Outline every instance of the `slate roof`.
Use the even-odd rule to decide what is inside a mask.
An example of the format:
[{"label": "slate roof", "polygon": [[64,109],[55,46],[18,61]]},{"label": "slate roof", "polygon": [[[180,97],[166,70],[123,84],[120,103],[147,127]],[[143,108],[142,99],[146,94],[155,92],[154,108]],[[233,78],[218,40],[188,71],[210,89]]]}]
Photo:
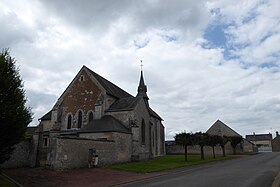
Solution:
[{"label": "slate roof", "polygon": [[[141,98],[142,97],[130,97],[126,98],[122,98],[118,100],[110,106],[110,108],[105,111],[107,112],[126,111],[132,110],[134,109]],[[148,106],[147,106],[149,114],[154,117],[158,119],[163,120],[157,113]]]},{"label": "slate roof", "polygon": [[51,120],[51,112],[53,111],[49,111],[49,112],[44,115],[44,116],[39,119],[40,120],[42,121],[47,120]]},{"label": "slate roof", "polygon": [[252,135],[246,135],[246,139],[250,141],[264,141],[268,140],[271,141],[272,139],[272,134],[254,134]]},{"label": "slate roof", "polygon": [[105,110],[109,112],[118,111],[126,111],[133,110],[136,106],[140,99],[139,97],[129,97],[125,98],[122,98],[118,100],[111,105],[109,109]]},{"label": "slate roof", "polygon": [[124,126],[120,121],[115,118],[111,116],[105,115],[100,119],[96,119],[90,122],[87,126],[83,128],[79,131],[80,133],[95,132],[118,132],[127,133],[131,133],[129,129]]},{"label": "slate roof", "polygon": [[242,136],[236,132],[228,126],[221,121],[219,120],[218,120],[207,130],[206,134],[207,133],[211,135],[228,136]]},{"label": "slate roof", "polygon": [[149,107],[148,108],[150,115],[158,119],[163,120],[156,112]]},{"label": "slate roof", "polygon": [[102,86],[105,89],[107,93],[108,94],[117,98],[120,98],[133,97],[133,96],[122,89],[106,79],[94,72],[90,69],[85,66],[84,66],[94,77]]}]

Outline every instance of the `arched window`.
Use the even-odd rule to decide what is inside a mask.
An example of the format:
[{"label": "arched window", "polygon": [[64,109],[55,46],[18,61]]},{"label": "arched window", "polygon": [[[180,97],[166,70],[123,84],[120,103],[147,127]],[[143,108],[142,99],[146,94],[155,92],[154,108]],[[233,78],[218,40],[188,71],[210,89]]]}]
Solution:
[{"label": "arched window", "polygon": [[145,144],[145,122],[143,118],[141,126],[141,134],[142,144]]},{"label": "arched window", "polygon": [[69,114],[67,120],[67,129],[71,129],[72,123],[72,118],[71,114]]},{"label": "arched window", "polygon": [[82,113],[80,110],[78,113],[78,128],[81,128],[82,126]]},{"label": "arched window", "polygon": [[88,122],[91,123],[89,122],[93,121],[93,112],[89,112]]}]

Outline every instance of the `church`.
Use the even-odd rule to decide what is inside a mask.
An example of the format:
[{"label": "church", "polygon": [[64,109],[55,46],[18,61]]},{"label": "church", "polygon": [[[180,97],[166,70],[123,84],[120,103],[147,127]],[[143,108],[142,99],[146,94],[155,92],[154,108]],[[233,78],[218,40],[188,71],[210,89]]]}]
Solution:
[{"label": "church", "polygon": [[89,150],[93,150],[99,159],[99,164],[109,164],[126,162],[144,160],[165,154],[164,136],[164,127],[162,123],[163,119],[150,107],[147,92],[147,87],[144,81],[143,71],[141,69],[138,91],[135,97],[85,66],[83,66],[66,89],[58,99],[51,110],[39,119],[40,123],[36,130],[38,143],[36,165],[54,169],[67,168],[84,167],[88,165]]}]

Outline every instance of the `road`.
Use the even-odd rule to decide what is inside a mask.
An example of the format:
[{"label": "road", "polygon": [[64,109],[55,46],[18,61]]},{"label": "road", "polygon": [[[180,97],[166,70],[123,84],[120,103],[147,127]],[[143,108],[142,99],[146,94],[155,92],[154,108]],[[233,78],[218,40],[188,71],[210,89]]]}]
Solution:
[{"label": "road", "polygon": [[280,153],[273,152],[275,153],[264,153],[251,156],[218,162],[193,167],[189,168],[185,168],[169,172],[156,177],[151,178],[131,183],[124,184],[121,186],[131,186],[135,187],[142,186],[147,186],[176,187],[180,186],[195,187],[228,187],[271,187],[274,179],[280,171]]}]

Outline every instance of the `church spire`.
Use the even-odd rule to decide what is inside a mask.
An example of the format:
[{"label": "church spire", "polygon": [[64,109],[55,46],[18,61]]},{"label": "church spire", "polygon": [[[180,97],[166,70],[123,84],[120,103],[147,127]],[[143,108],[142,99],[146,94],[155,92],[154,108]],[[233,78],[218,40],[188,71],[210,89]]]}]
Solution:
[{"label": "church spire", "polygon": [[147,95],[147,87],[144,82],[142,67],[143,66],[142,63],[142,59],[141,62],[141,72],[139,84],[138,88],[138,92],[137,97],[142,97],[147,100],[149,100],[149,99]]}]

